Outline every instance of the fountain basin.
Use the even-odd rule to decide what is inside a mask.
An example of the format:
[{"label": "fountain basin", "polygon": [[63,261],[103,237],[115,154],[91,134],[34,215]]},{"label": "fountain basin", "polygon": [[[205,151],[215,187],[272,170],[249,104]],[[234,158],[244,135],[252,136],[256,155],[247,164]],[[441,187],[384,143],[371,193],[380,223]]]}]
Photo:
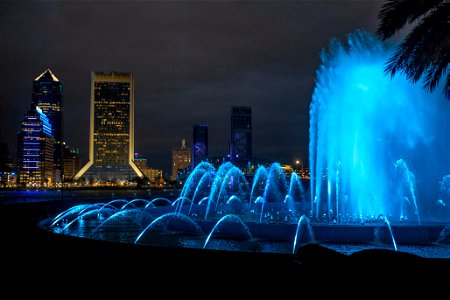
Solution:
[{"label": "fountain basin", "polygon": [[[321,243],[364,244],[376,243],[391,245],[394,237],[398,245],[411,245],[430,244],[438,242],[441,234],[446,227],[445,224],[432,223],[419,225],[413,224],[391,224],[393,238],[386,223],[382,222],[371,222],[363,224],[343,224],[309,223],[314,238],[311,242]],[[292,243],[299,227],[297,223],[261,223],[252,221],[240,222],[226,222],[214,234],[214,238],[231,239],[246,239],[251,238],[256,239],[287,243]],[[112,223],[95,233],[96,229],[101,222],[95,219],[85,220],[81,223],[72,225],[69,229],[59,233],[102,240],[106,234],[113,234],[121,237],[116,241],[133,243],[135,238],[149,225],[136,224],[132,227],[129,219]],[[189,233],[182,230],[184,226],[171,226],[175,229],[168,228],[167,232],[189,234],[187,235],[205,236],[212,231],[217,224],[217,220],[205,220],[201,218],[189,217],[183,213],[177,214],[199,226],[198,232]],[[173,211],[175,207],[167,206],[150,208],[153,220],[165,215],[178,216]],[[52,219],[46,219],[41,222],[39,226],[44,229],[51,230]],[[195,204],[191,207],[194,215],[203,207]],[[240,214],[241,219],[252,218],[244,214]],[[250,234],[243,233],[244,229]],[[237,214],[236,219],[241,220]],[[139,243],[146,244],[141,240]],[[150,223],[150,218],[146,223]],[[187,210],[183,207],[182,211]]]},{"label": "fountain basin", "polygon": [[[381,243],[390,244],[392,241],[387,225],[346,225],[324,224],[312,224],[311,227],[314,233],[315,241],[319,243]],[[396,242],[401,245],[412,244],[423,244],[434,243],[438,241],[441,233],[446,226],[443,224],[431,224],[427,225],[393,225],[392,228]],[[276,241],[291,242],[296,232],[297,224],[272,224],[249,222],[244,224],[246,225],[254,238]],[[222,227],[220,234],[216,234],[217,237],[236,239],[240,239],[240,235],[236,234],[238,226],[234,222]],[[216,223],[212,221],[198,220],[197,223],[204,232],[211,232]],[[45,230],[50,223],[51,219],[46,219],[38,225]],[[123,227],[119,229],[123,234]],[[135,230],[135,234],[139,231]]]}]

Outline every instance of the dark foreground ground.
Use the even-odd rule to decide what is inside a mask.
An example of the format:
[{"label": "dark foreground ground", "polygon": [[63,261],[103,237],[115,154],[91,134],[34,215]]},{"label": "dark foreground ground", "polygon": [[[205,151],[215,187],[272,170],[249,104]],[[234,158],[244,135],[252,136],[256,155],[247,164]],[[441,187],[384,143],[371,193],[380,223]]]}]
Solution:
[{"label": "dark foreground ground", "polygon": [[37,227],[38,222],[59,212],[65,207],[61,202],[37,202],[5,205],[0,204],[1,236],[1,293],[11,289],[16,300],[20,295],[49,296],[86,296],[94,293],[105,296],[123,293],[140,295],[159,292],[203,298],[213,288],[217,296],[247,293],[264,295],[273,292],[289,295],[311,292],[319,296],[323,294],[348,295],[353,298],[362,290],[366,296],[385,296],[389,288],[401,294],[424,291],[428,293],[447,294],[450,283],[450,260],[424,258],[407,253],[388,250],[366,250],[347,256],[312,243],[301,247],[296,255],[261,253],[227,252],[207,250],[164,248],[114,243],[76,238],[48,233]]}]

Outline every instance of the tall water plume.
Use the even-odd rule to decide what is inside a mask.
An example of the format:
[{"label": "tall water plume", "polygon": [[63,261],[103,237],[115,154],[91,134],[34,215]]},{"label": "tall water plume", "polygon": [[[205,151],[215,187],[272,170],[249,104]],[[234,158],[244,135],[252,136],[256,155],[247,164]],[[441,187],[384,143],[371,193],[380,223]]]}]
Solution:
[{"label": "tall water plume", "polygon": [[408,202],[414,207],[410,209],[394,204],[398,201],[405,201],[393,194],[393,182],[396,172],[396,162],[400,160],[408,167],[408,179],[416,177],[417,189],[428,190],[438,190],[438,182],[448,169],[448,119],[449,105],[439,86],[432,95],[423,89],[420,83],[411,84],[402,73],[392,78],[384,72],[386,62],[392,53],[391,48],[364,31],[358,31],[348,35],[345,43],[332,39],[328,49],[321,52],[322,63],[316,74],[316,84],[310,108],[310,171],[311,215],[317,219],[351,221],[374,218],[381,214],[399,220],[403,213],[408,210],[418,214],[417,208],[426,207],[429,201],[435,201],[434,196],[425,192]]}]

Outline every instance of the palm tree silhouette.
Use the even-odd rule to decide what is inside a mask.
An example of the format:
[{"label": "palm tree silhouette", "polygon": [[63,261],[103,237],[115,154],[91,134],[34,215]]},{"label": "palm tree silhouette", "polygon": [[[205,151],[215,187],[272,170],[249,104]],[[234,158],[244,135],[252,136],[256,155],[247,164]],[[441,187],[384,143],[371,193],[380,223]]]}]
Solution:
[{"label": "palm tree silhouette", "polygon": [[[377,30],[377,36],[382,40],[386,40],[392,36],[406,25],[416,23],[411,31],[397,48],[386,64],[385,71],[393,77],[397,72],[404,72],[408,79],[414,83],[418,82],[424,74],[424,88],[432,92],[438,84],[441,78],[447,74],[450,56],[450,0],[388,0],[382,7],[378,15],[379,23]],[[449,79],[447,76],[444,93],[449,92]]]}]

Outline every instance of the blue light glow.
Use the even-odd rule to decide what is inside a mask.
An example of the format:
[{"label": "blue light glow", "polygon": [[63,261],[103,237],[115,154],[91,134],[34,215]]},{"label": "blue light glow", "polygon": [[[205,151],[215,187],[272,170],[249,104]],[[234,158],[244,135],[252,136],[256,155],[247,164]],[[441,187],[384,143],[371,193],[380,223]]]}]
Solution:
[{"label": "blue light glow", "polygon": [[[444,155],[448,139],[443,132],[447,122],[445,118],[449,108],[441,87],[436,88],[437,92],[430,94],[422,88],[420,83],[412,85],[402,74],[392,78],[384,74],[385,64],[392,51],[374,37],[362,31],[347,35],[347,44],[332,39],[328,50],[321,53],[322,63],[316,74],[316,84],[310,109],[310,122],[311,210],[316,218],[335,218],[339,220],[353,221],[368,218],[382,214],[398,221],[402,215],[401,210],[406,210],[412,220],[421,222],[416,207],[423,210],[435,201],[437,196],[426,191],[434,190],[448,167],[446,162],[439,161]],[[418,206],[402,203],[410,190],[416,191],[413,172],[422,185],[423,194],[418,199]],[[402,160],[408,168],[408,172],[395,172],[397,160]],[[405,180],[409,188],[403,188]],[[407,174],[407,178],[399,178]]]},{"label": "blue light glow", "polygon": [[43,129],[44,133],[50,136],[52,135],[52,129],[51,124],[47,116],[43,113],[41,109],[40,109],[37,105],[36,110],[39,114],[41,122],[42,120],[43,125]]}]

